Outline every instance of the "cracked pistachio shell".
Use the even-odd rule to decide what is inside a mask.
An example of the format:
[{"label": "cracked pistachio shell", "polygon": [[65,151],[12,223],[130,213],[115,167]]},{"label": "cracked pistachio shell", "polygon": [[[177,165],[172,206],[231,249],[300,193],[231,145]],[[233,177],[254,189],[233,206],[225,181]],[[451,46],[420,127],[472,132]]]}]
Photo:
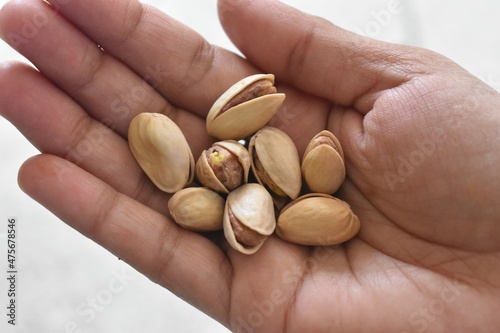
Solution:
[{"label": "cracked pistachio shell", "polygon": [[272,127],[264,127],[255,134],[251,139],[249,145],[249,150],[252,161],[252,170],[256,177],[258,182],[270,190],[274,197],[288,197],[294,200],[299,196],[302,184],[299,156],[295,144],[287,134],[280,130]]},{"label": "cracked pistachio shell", "polygon": [[[223,220],[223,228],[226,239],[232,248],[244,254],[253,254],[262,246],[265,240],[269,236],[274,232],[276,225],[275,213],[272,199],[270,195],[264,187],[258,184],[252,183],[243,185],[230,193],[227,198],[225,208]],[[248,244],[241,240],[244,238],[250,239],[253,244]]]},{"label": "cracked pistachio shell", "polygon": [[304,154],[301,169],[304,180],[307,184],[311,192],[319,193],[332,194],[338,190],[344,181],[346,174],[343,150],[337,138],[330,132],[325,130],[316,135],[309,143]]},{"label": "cracked pistachio shell", "polygon": [[[236,83],[217,99],[210,110],[207,116],[206,123],[207,130],[209,134],[221,140],[232,139],[237,140],[245,138],[254,133],[269,122],[285,99],[285,95],[281,93],[277,93],[274,87],[274,75],[270,74],[257,74],[245,78]],[[227,110],[224,108],[231,106]]]},{"label": "cracked pistachio shell", "polygon": [[358,218],[352,211],[350,207],[346,202],[329,195],[312,193],[301,197],[284,207],[279,216],[276,231],[278,236],[283,239],[290,242],[303,245],[318,246],[324,246],[333,245],[345,242],[354,237],[358,232],[360,228],[360,222]]},{"label": "cracked pistachio shell", "polygon": [[169,193],[173,193],[183,188],[193,180],[194,176],[194,159],[190,148],[181,130],[173,121],[163,114],[153,113],[141,113],[132,119],[128,131],[128,140],[131,151],[136,160],[146,174],[159,189]]},{"label": "cracked pistachio shell", "polygon": [[221,196],[209,189],[201,187],[192,187],[183,189],[175,193],[168,202],[168,207],[170,214],[177,224],[187,229],[200,232],[222,230],[223,213],[225,205],[225,201]]},{"label": "cracked pistachio shell", "polygon": [[[230,163],[226,163],[228,158],[216,151],[212,154],[207,154],[207,150],[203,151],[196,164],[196,176],[202,185],[218,192],[224,193],[228,193],[235,188],[243,184],[248,182],[248,178],[251,162],[248,150],[241,144],[233,140],[226,140],[214,143],[211,148],[221,147],[232,154],[233,159]],[[220,176],[217,176],[210,164],[209,159],[214,159],[211,161]],[[235,157],[239,163],[237,167],[234,164],[236,162]],[[224,183],[232,185],[229,189]],[[228,179],[236,176],[239,179]],[[220,181],[223,177],[227,180]],[[236,173],[235,168],[238,168]]]}]

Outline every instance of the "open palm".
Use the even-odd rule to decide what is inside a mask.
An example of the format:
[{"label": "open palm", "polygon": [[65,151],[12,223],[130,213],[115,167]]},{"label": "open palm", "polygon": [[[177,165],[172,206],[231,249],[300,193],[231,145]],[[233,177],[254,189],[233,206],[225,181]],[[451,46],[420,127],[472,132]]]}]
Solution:
[{"label": "open palm", "polygon": [[[21,188],[83,234],[95,240],[151,278],[237,332],[484,332],[498,330],[500,303],[500,174],[494,170],[500,162],[500,95],[445,58],[424,50],[381,43],[356,36],[317,18],[310,17],[276,1],[219,1],[222,25],[247,59],[208,44],[191,30],[154,9],[132,0],[113,1],[75,0],[70,2],[50,0],[52,7],[43,2],[12,1],[0,13],[0,35],[35,64],[39,71],[18,63],[0,64],[0,111],[43,153],[27,161],[19,172]],[[200,235],[179,228],[168,216],[168,195],[156,189],[136,164],[129,150],[126,135],[129,122],[139,112],[161,112],[172,118],[183,130],[196,156],[213,141],[205,132],[204,116],[217,97],[238,79],[256,72],[275,73],[280,91],[287,93],[286,103],[272,122],[292,136],[301,154],[311,137],[326,127],[337,135],[345,150],[348,178],[338,194],[351,205],[363,224],[358,237],[341,246],[314,248],[292,245],[272,236],[256,255],[246,256],[231,250],[220,235]]]}]

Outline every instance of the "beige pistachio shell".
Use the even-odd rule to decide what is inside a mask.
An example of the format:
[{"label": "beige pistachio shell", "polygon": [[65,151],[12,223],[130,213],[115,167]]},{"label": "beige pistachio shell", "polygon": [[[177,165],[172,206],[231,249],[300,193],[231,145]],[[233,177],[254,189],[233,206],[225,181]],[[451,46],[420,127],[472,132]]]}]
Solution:
[{"label": "beige pistachio shell", "polygon": [[[209,163],[207,156],[207,150],[202,152],[196,164],[196,177],[201,184],[215,191],[228,194],[231,189],[228,189],[217,177]],[[251,162],[250,156],[248,150],[241,144],[233,140],[227,140],[214,143],[211,147],[222,147],[234,155],[238,160],[243,172],[243,175],[240,183],[236,187],[248,182],[248,178]],[[229,169],[225,170],[224,174],[230,177],[233,172]],[[224,162],[222,159],[221,164],[221,168],[226,168],[222,165]]]},{"label": "beige pistachio shell", "polygon": [[[229,194],[227,198],[226,203],[223,220],[223,227],[225,236],[231,247],[240,252],[246,254],[251,254],[256,252],[262,245],[267,237],[274,232],[276,225],[275,213],[272,199],[270,195],[264,187],[258,184],[251,183],[243,185]],[[244,228],[255,234],[255,238],[261,238],[258,244],[249,246],[238,241],[241,235],[235,234],[235,230],[233,224],[236,220],[241,226],[240,230]]]},{"label": "beige pistachio shell", "polygon": [[352,211],[349,205],[345,202],[332,196],[321,194],[308,194],[297,199],[288,205],[282,210],[278,220],[276,231],[278,236],[287,241],[297,244],[315,246],[324,246],[333,245],[345,242],[354,237],[358,232],[360,228],[360,222],[358,218]]},{"label": "beige pistachio shell", "polygon": [[213,136],[221,140],[232,139],[237,140],[245,138],[254,133],[269,122],[285,99],[285,95],[280,93],[272,93],[256,97],[253,91],[248,91],[248,96],[244,96],[244,102],[236,105],[222,112],[225,106],[238,96],[241,98],[252,85],[259,81],[268,81],[272,87],[274,84],[274,75],[270,74],[257,74],[244,78],[235,84],[219,97],[210,110],[207,116],[206,123],[208,133]]},{"label": "beige pistachio shell", "polygon": [[223,213],[225,205],[225,201],[220,195],[209,189],[201,187],[196,187],[183,189],[175,193],[168,202],[168,207],[170,214],[177,224],[187,229],[200,232],[222,230]]},{"label": "beige pistachio shell", "polygon": [[343,151],[340,143],[333,133],[325,130],[316,135],[310,142],[304,154],[301,169],[304,180],[307,184],[311,192],[330,194],[335,193],[340,187],[344,181],[346,175]]},{"label": "beige pistachio shell", "polygon": [[[295,144],[287,134],[276,128],[266,126],[257,132],[251,139],[249,145],[249,151],[252,158],[252,170],[260,184],[265,186],[273,192],[273,196],[276,195],[284,194],[292,199],[297,198],[300,193],[302,183],[299,156]],[[268,177],[267,183],[272,182],[272,185],[266,184],[256,165],[257,158]]]},{"label": "beige pistachio shell", "polygon": [[156,186],[162,190],[169,193],[173,193],[183,188],[193,180],[194,176],[194,159],[190,148],[181,130],[173,121],[163,114],[153,113],[142,113],[133,118],[129,126],[128,135],[129,146],[133,155],[143,170]]}]

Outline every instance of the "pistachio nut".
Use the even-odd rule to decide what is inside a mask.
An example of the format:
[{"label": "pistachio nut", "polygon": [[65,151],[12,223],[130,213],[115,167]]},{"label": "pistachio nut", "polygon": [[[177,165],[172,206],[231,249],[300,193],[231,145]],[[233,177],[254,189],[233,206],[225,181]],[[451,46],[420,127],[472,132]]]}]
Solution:
[{"label": "pistachio nut", "polygon": [[303,177],[311,192],[330,194],[335,193],[340,187],[344,181],[346,175],[343,150],[337,138],[331,132],[324,130],[318,134],[311,140],[306,149],[303,158],[301,169]]},{"label": "pistachio nut", "polygon": [[183,189],[175,193],[170,199],[168,203],[168,207],[170,214],[177,224],[187,229],[195,231],[212,231],[221,230],[225,205],[225,201],[220,195],[209,189],[201,187],[192,187]]},{"label": "pistachio nut", "polygon": [[136,160],[146,174],[158,188],[169,193],[173,193],[183,188],[193,180],[194,176],[194,159],[190,148],[181,130],[173,121],[163,114],[153,113],[141,113],[132,119],[128,131],[128,140],[131,151]]},{"label": "pistachio nut", "polygon": [[320,246],[334,245],[348,241],[356,235],[360,228],[360,222],[347,203],[335,197],[324,194],[312,193],[301,197],[284,207],[279,216],[276,231],[278,236],[283,239],[290,242],[303,245]]},{"label": "pistachio nut", "polygon": [[285,95],[277,92],[274,86],[274,75],[270,74],[257,74],[245,78],[236,83],[217,99],[210,110],[207,116],[206,123],[207,130],[209,134],[221,140],[232,139],[237,140],[245,138],[252,134],[269,122],[285,99]]},{"label": "pistachio nut", "polygon": [[204,186],[218,192],[228,193],[248,181],[248,176],[251,162],[248,150],[244,146],[233,140],[225,140],[213,144],[211,148],[203,151],[196,164],[196,176],[199,182]]},{"label": "pistachio nut", "polygon": [[258,182],[269,190],[276,202],[276,199],[295,199],[299,196],[302,184],[299,156],[295,144],[287,134],[276,128],[266,126],[253,135],[249,144],[249,150],[252,161],[251,168]]},{"label": "pistachio nut", "polygon": [[250,254],[254,253],[261,247],[264,242],[274,231],[276,224],[274,208],[272,198],[265,188],[258,184],[252,183],[244,185],[229,193],[226,202],[223,220],[223,229],[226,238],[231,247],[240,252],[246,254]]}]

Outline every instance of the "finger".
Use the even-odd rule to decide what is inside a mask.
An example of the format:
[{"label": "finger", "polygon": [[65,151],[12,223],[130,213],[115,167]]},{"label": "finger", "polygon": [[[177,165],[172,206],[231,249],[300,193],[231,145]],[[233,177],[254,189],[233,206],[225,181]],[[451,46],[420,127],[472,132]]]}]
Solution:
[{"label": "finger", "polygon": [[126,141],[107,127],[88,116],[74,101],[62,92],[38,72],[29,66],[14,63],[0,65],[0,114],[16,126],[28,139],[40,151],[59,156],[68,160],[93,174],[120,192],[133,198],[161,212],[167,213],[166,203],[168,196],[156,188],[143,173],[133,157]]},{"label": "finger", "polygon": [[[236,81],[255,70],[235,55],[211,46],[195,32],[152,8],[141,5],[133,1],[125,1],[115,4],[102,1],[91,7],[74,0],[71,6],[55,6],[60,12],[75,23],[98,43],[104,47],[107,52],[114,55],[142,75],[155,77],[154,86],[170,101],[180,100],[182,105],[202,116],[206,114],[216,97]],[[280,91],[287,93],[287,101],[273,121],[273,125],[286,131],[296,141],[300,152],[304,150],[308,140],[324,128],[327,116],[327,108],[324,101],[281,85]],[[131,13],[137,10],[141,15],[141,19],[133,25],[135,30],[127,30],[123,20],[115,21],[114,17],[124,17],[125,22],[130,22],[135,16]],[[186,131],[192,132],[194,137],[205,134],[204,124],[190,128],[186,120]],[[185,93],[176,89],[184,85],[190,86],[194,84],[193,89],[189,88]],[[159,44],[157,35],[165,36],[168,41]],[[89,23],[84,11],[89,11],[88,17],[96,20],[94,25]],[[113,19],[102,16],[111,10],[113,11]],[[207,68],[208,72],[198,73],[197,68]],[[151,74],[150,65],[155,64],[155,74]],[[97,27],[111,25],[105,30]],[[211,54],[220,56],[216,59],[212,58]],[[216,93],[210,92],[216,87]],[[122,7],[127,2],[128,8]],[[133,52],[139,49],[145,51]],[[167,84],[162,90],[163,83]],[[125,41],[124,36],[128,36]]]},{"label": "finger", "polygon": [[289,135],[295,143],[300,156],[302,156],[310,140],[318,133],[326,128],[328,122],[331,104],[323,99],[313,95],[304,93],[293,87],[285,84],[278,85],[279,91],[286,94],[286,98],[284,103],[277,113],[269,123],[272,126],[280,129]]},{"label": "finger", "polygon": [[135,0],[113,1],[87,0],[75,0],[62,4],[56,0],[49,2],[64,16],[104,49],[143,77],[151,73],[149,68],[154,65],[157,90],[171,103],[178,107],[190,110],[204,116],[218,96],[236,81],[256,71],[246,61],[232,53],[210,45],[196,32],[150,6],[144,5]]},{"label": "finger", "polygon": [[419,63],[412,60],[418,51],[371,40],[346,31],[322,19],[307,15],[278,1],[273,0],[251,1],[219,0],[219,14],[226,33],[250,61],[266,71],[273,71],[281,80],[291,83],[304,90],[344,105],[355,105],[357,109],[366,113],[371,107],[378,93],[401,83],[423,70]]},{"label": "finger", "polygon": [[19,183],[23,190],[81,233],[97,242],[156,282],[167,288],[220,321],[227,323],[226,313],[229,302],[229,283],[231,278],[229,262],[217,246],[202,236],[179,228],[163,215],[117,192],[109,186],[83,170],[65,160],[49,155],[40,155],[29,160],[20,168]]},{"label": "finger", "polygon": [[0,17],[0,34],[15,48],[33,62],[38,69],[65,91],[96,119],[106,124],[125,137],[131,118],[141,111],[164,113],[177,122],[192,144],[204,147],[208,135],[204,135],[204,122],[187,112],[177,109],[165,101],[162,96],[153,89],[160,79],[154,71],[156,64],[152,63],[145,68],[150,73],[140,77],[123,64],[102,50],[91,40],[57,13],[53,8],[43,1],[21,2],[12,1],[2,9]]}]

